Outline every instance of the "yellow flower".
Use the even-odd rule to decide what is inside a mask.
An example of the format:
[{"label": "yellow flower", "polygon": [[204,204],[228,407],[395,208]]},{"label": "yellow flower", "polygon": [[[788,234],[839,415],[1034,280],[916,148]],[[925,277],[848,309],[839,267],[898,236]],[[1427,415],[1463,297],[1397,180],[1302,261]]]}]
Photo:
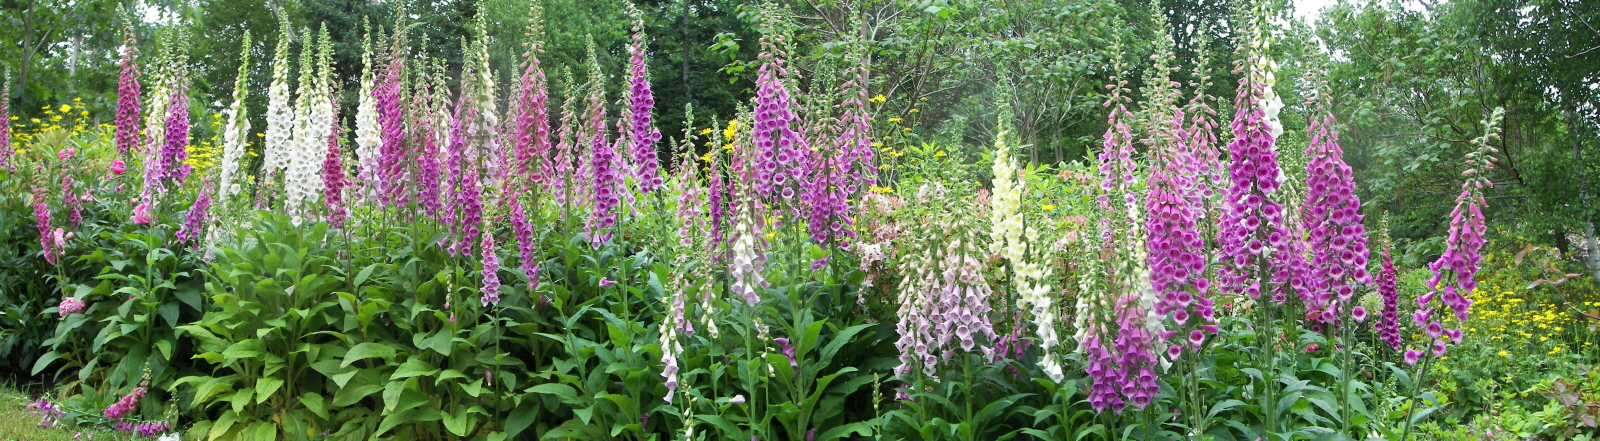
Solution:
[{"label": "yellow flower", "polygon": [[939,158],[945,157],[946,156],[945,152],[941,151],[934,153],[934,157]]},{"label": "yellow flower", "polygon": [[876,148],[880,148],[883,146],[882,142],[876,142],[876,141],[871,143],[871,147]]},{"label": "yellow flower", "polygon": [[875,104],[878,103],[882,103],[886,101],[886,97],[881,93],[871,97],[868,101]]},{"label": "yellow flower", "polygon": [[1055,207],[1055,205],[1051,204],[1046,204],[1042,206],[1043,209],[1047,211],[1052,211]]},{"label": "yellow flower", "polygon": [[919,111],[919,109],[915,108],[913,108],[909,110],[909,113],[918,113]]},{"label": "yellow flower", "polygon": [[1504,350],[1500,350],[1498,353],[1499,356],[1504,357],[1508,357],[1508,352]]},{"label": "yellow flower", "polygon": [[69,112],[72,108],[71,106],[66,104],[62,104],[59,108],[59,112],[64,113],[65,113]]},{"label": "yellow flower", "polygon": [[735,135],[736,135],[739,124],[737,119],[731,119],[723,133],[725,139],[730,140],[734,139]]},{"label": "yellow flower", "polygon": [[701,135],[709,135],[713,131],[711,128],[707,127],[708,128],[705,128],[698,133]]},{"label": "yellow flower", "polygon": [[42,122],[40,119],[36,118],[30,118],[30,121],[35,124],[38,124]]},{"label": "yellow flower", "polygon": [[892,117],[888,119],[888,123],[895,124],[903,121],[902,118],[896,117]]}]

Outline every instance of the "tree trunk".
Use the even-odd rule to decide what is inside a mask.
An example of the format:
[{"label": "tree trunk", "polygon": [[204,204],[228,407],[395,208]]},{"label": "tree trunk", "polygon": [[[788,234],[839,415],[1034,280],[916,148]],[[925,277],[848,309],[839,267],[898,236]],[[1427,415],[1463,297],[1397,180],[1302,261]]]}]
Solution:
[{"label": "tree trunk", "polygon": [[1582,122],[1577,116],[1575,112],[1568,111],[1566,116],[1572,133],[1572,156],[1573,162],[1579,169],[1579,196],[1583,212],[1584,238],[1586,255],[1586,265],[1592,277],[1600,281],[1600,242],[1596,236],[1591,198],[1589,191],[1590,183],[1586,165],[1583,161],[1582,154]]}]

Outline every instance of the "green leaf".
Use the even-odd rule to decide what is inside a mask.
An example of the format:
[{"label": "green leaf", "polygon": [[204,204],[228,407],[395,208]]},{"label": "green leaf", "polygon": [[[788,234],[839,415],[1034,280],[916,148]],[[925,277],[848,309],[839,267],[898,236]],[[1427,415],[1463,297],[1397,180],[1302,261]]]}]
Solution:
[{"label": "green leaf", "polygon": [[506,420],[504,437],[513,438],[530,426],[535,422],[538,406],[535,402],[530,400],[524,402],[511,411]]},{"label": "green leaf", "polygon": [[255,339],[246,339],[233,344],[223,351],[223,355],[230,360],[257,358],[262,358],[265,354],[265,345],[261,340]]},{"label": "green leaf", "polygon": [[1239,400],[1232,400],[1230,399],[1217,403],[1213,405],[1207,416],[1208,419],[1217,417],[1216,416],[1220,413],[1236,407],[1242,406],[1247,404]]},{"label": "green leaf", "polygon": [[54,361],[60,358],[61,354],[54,351],[51,351],[40,357],[36,362],[32,370],[32,375],[37,375]]},{"label": "green leaf", "polygon": [[315,392],[309,392],[299,396],[299,402],[309,410],[318,416],[324,419],[328,419],[329,415],[325,399],[319,394]]},{"label": "green leaf", "polygon": [[395,356],[396,350],[392,347],[377,343],[367,342],[357,345],[349,350],[344,357],[341,367],[348,367],[353,363],[357,361],[369,358],[382,358],[387,359]]},{"label": "green leaf", "polygon": [[353,282],[355,286],[362,286],[379,264],[374,263],[367,266],[358,272]]},{"label": "green leaf", "polygon": [[431,375],[440,371],[420,357],[412,357],[399,367],[390,379],[391,381],[418,376],[424,376]]},{"label": "green leaf", "polygon": [[257,404],[265,403],[284,383],[283,379],[275,377],[266,377],[257,380],[255,389]]},{"label": "green leaf", "polygon": [[565,403],[576,403],[577,391],[572,387],[565,384],[555,383],[546,383],[530,387],[526,392],[549,395],[554,395],[558,397]]}]

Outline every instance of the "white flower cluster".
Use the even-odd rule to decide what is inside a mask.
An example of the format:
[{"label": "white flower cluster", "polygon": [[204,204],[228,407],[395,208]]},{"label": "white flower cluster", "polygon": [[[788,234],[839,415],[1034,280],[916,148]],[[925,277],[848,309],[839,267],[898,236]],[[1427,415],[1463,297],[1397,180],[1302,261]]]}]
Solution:
[{"label": "white flower cluster", "polygon": [[1252,37],[1250,43],[1250,55],[1254,62],[1250,67],[1251,81],[1261,85],[1261,90],[1257,102],[1264,114],[1262,124],[1266,125],[1274,139],[1281,137],[1284,131],[1283,125],[1279,118],[1280,111],[1285,107],[1280,95],[1276,94],[1273,88],[1276,82],[1275,73],[1278,69],[1277,63],[1270,58],[1267,53],[1271,44],[1271,37],[1266,33],[1263,21],[1267,15],[1258,13],[1252,27]]},{"label": "white flower cluster", "polygon": [[[1044,283],[1044,271],[1041,266],[1028,260],[1028,243],[1038,240],[1038,230],[1025,227],[1020,207],[1023,183],[1017,179],[1017,169],[1012,161],[1007,141],[1009,118],[1002,114],[996,138],[996,151],[992,168],[994,175],[990,217],[991,223],[991,251],[1004,256],[1011,264],[1019,297],[1019,305],[1029,307],[1041,342],[1041,366],[1053,381],[1061,382],[1064,378],[1061,365],[1050,353],[1060,343],[1055,327],[1056,313],[1049,285]],[[1009,104],[1002,102],[1003,107]]]},{"label": "white flower cluster", "polygon": [[283,23],[274,57],[272,79],[268,92],[268,100],[263,147],[262,183],[268,175],[277,175],[279,170],[287,165],[287,153],[289,152],[295,116],[291,107],[291,95],[288,83],[290,67],[289,53],[290,35],[287,18],[279,17]]},{"label": "white flower cluster", "polygon": [[359,163],[359,171],[358,180],[368,192],[373,191],[378,187],[379,180],[378,167],[378,153],[381,143],[380,131],[375,100],[372,95],[374,81],[373,58],[370,39],[364,39],[363,68],[357,108],[355,137],[356,153]]},{"label": "white flower cluster", "polygon": [[763,241],[761,237],[760,219],[752,214],[750,208],[746,207],[739,215],[736,230],[737,237],[732,246],[732,253],[729,272],[732,279],[731,290],[745,300],[748,305],[753,306],[761,301],[758,289],[766,287],[767,283],[761,274],[767,261],[762,249]]},{"label": "white flower cluster", "polygon": [[223,150],[219,183],[219,200],[224,202],[224,207],[229,199],[240,192],[238,170],[246,148],[250,124],[244,102],[248,96],[246,81],[248,76],[250,36],[247,32],[244,38],[241,66],[237,76],[233,96],[234,100],[227,111],[228,119],[223,132]]},{"label": "white flower cluster", "polygon": [[324,188],[320,174],[321,165],[327,150],[326,138],[333,115],[333,105],[330,94],[330,47],[326,29],[322,31],[321,46],[314,45],[316,39],[310,38],[309,30],[304,31],[308,36],[301,58],[301,75],[296,105],[294,130],[286,159],[284,178],[285,199],[284,204],[293,219],[299,220],[306,205],[314,203]]}]

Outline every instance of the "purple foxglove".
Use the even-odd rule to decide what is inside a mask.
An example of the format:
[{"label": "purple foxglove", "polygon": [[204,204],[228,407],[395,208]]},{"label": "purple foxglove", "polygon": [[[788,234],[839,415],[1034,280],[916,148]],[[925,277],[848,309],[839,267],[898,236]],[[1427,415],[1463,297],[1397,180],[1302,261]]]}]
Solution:
[{"label": "purple foxglove", "polygon": [[655,144],[663,135],[653,126],[651,113],[655,103],[648,78],[643,29],[643,21],[636,9],[633,9],[634,21],[632,40],[628,47],[630,55],[629,84],[629,126],[633,166],[633,177],[642,195],[651,193],[661,186],[663,181],[658,172],[659,166]]},{"label": "purple foxglove", "polygon": [[[1334,116],[1327,111],[1324,100],[1316,100],[1318,115],[1313,117],[1308,127],[1311,142],[1307,150],[1307,198],[1304,204],[1305,229],[1309,231],[1309,246],[1312,256],[1307,286],[1301,294],[1308,311],[1332,312],[1323,318],[1335,318],[1352,302],[1354,292],[1373,283],[1366,269],[1369,257],[1360,199],[1354,192],[1355,186],[1350,167],[1344,163],[1334,127]],[[1327,320],[1319,320],[1326,324],[1333,324]]]},{"label": "purple foxglove", "polygon": [[499,291],[500,282],[498,276],[500,265],[499,259],[496,253],[494,237],[491,233],[491,229],[485,229],[482,234],[481,246],[482,254],[482,293],[481,302],[483,307],[497,305],[500,300]]},{"label": "purple foxglove", "polygon": [[[139,146],[140,94],[139,71],[137,63],[137,53],[136,42],[130,29],[125,28],[122,51],[121,72],[118,83],[117,109],[115,119],[115,144],[120,157],[125,157]],[[10,148],[0,148],[0,159],[10,152]],[[0,121],[6,121],[4,112],[0,110]],[[0,127],[0,132],[8,131],[5,127]],[[10,96],[8,92],[2,96]],[[1,143],[0,147],[8,147]]]},{"label": "purple foxglove", "polygon": [[[1483,192],[1494,184],[1487,176],[1496,164],[1493,155],[1499,151],[1490,144],[1500,136],[1500,126],[1505,109],[1497,107],[1484,122],[1485,130],[1482,136],[1474,140],[1477,149],[1467,155],[1467,168],[1463,173],[1465,179],[1453,210],[1444,253],[1428,266],[1433,275],[1427,282],[1430,292],[1419,297],[1417,315],[1419,322],[1428,321],[1426,327],[1434,340],[1432,351],[1433,356],[1442,356],[1450,343],[1459,343],[1460,329],[1467,321],[1473,301],[1470,297],[1476,286],[1475,276],[1482,261],[1481,249],[1485,244],[1485,220],[1482,208],[1487,205]],[[1436,304],[1457,321],[1449,328],[1439,320],[1429,321]],[[1451,338],[1440,338],[1446,334]]]}]

